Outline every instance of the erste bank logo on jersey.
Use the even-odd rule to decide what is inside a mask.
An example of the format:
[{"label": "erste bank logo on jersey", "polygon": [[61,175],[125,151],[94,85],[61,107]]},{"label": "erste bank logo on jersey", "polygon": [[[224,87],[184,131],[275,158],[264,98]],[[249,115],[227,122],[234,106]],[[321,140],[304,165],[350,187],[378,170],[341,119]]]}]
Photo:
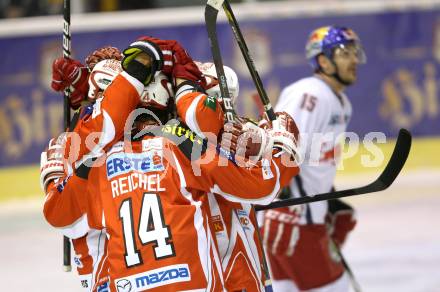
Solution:
[{"label": "erste bank logo on jersey", "polygon": [[178,264],[160,268],[137,274],[127,277],[114,280],[118,292],[129,292],[144,291],[144,290],[158,287],[175,283],[189,281],[191,280],[190,272],[187,264]]},{"label": "erste bank logo on jersey", "polygon": [[153,150],[148,152],[136,153],[116,153],[112,154],[108,157],[106,161],[107,175],[108,180],[112,179],[113,177],[133,171],[144,173],[156,171],[164,171],[163,158],[163,154],[162,150]]}]

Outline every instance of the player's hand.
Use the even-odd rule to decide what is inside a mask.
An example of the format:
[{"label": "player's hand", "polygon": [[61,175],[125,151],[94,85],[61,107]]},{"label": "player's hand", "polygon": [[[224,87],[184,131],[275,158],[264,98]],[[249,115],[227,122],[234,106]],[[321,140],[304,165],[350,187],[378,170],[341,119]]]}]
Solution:
[{"label": "player's hand", "polygon": [[85,100],[87,98],[88,86],[88,71],[86,67],[78,61],[61,57],[53,61],[52,67],[52,81],[51,86],[56,92],[63,91],[67,88],[70,90],[70,97],[69,102],[71,107],[76,110],[81,105],[81,101]]},{"label": "player's hand", "polygon": [[259,126],[264,129],[268,130],[269,135],[273,138],[273,146],[288,154],[298,162],[300,161],[299,153],[298,148],[298,139],[299,131],[292,117],[288,113],[284,112],[277,112],[276,115],[277,117],[275,121],[271,121],[270,122],[268,118],[264,118],[259,122]]},{"label": "player's hand", "polygon": [[145,85],[147,85],[151,82],[158,72],[162,70],[163,64],[163,56],[161,51],[159,47],[155,44],[149,41],[139,40],[130,44],[123,52],[124,57],[121,62],[122,69],[133,77],[137,79]]},{"label": "player's hand", "polygon": [[120,61],[122,60],[122,54],[118,48],[110,46],[105,46],[93,52],[86,57],[85,62],[90,71],[92,71],[95,65],[101,61],[104,60],[108,59],[112,59]]},{"label": "player's hand", "polygon": [[237,146],[238,138],[241,134],[243,129],[243,127],[241,123],[237,121],[233,121],[235,122],[228,122],[224,125],[223,130],[219,143],[221,147],[222,148],[227,151],[235,154],[237,150]]},{"label": "player's hand", "polygon": [[260,159],[268,153],[271,153],[273,142],[271,138],[266,131],[260,128],[251,122],[244,119],[238,118],[237,120],[231,123],[225,123],[224,129],[220,143],[221,147],[235,154],[235,158],[237,162],[241,162],[248,167],[255,165]]},{"label": "player's hand", "polygon": [[52,138],[49,142],[49,144],[45,151],[41,152],[40,163],[40,184],[42,189],[46,194],[47,185],[52,181],[63,176],[65,172],[64,171],[64,166],[63,159],[64,149],[66,141],[66,136],[67,135],[63,134],[56,138]]},{"label": "player's hand", "polygon": [[162,51],[163,56],[164,60],[164,65],[162,69],[163,73],[173,77],[174,80],[178,78],[199,82],[202,80],[202,73],[189,55],[183,47],[177,41],[173,40],[163,40],[147,36],[139,38],[139,39],[153,42],[159,46]]},{"label": "player's hand", "polygon": [[349,205],[341,200],[337,199],[329,201],[329,211],[326,217],[327,226],[328,226],[330,235],[333,240],[340,249],[345,242],[348,235],[354,228],[357,222],[354,209]]}]

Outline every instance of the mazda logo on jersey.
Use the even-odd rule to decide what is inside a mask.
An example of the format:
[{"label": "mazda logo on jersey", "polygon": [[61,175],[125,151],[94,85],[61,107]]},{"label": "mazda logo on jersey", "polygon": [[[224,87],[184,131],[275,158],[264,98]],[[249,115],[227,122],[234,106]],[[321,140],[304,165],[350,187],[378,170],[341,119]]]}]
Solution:
[{"label": "mazda logo on jersey", "polygon": [[116,153],[109,156],[106,161],[107,176],[109,180],[114,177],[123,174],[133,171],[141,172],[145,173],[147,172],[160,171],[164,171],[163,159],[163,155],[162,150],[157,150],[153,151],[139,153]]},{"label": "mazda logo on jersey", "polygon": [[121,279],[116,282],[117,291],[120,292],[128,292],[132,291],[132,285],[130,281],[126,279]]},{"label": "mazda logo on jersey", "polygon": [[141,291],[175,283],[182,282],[190,281],[191,277],[188,265],[186,264],[177,264],[156,269],[133,275],[120,279],[115,280],[115,283],[119,292]]}]

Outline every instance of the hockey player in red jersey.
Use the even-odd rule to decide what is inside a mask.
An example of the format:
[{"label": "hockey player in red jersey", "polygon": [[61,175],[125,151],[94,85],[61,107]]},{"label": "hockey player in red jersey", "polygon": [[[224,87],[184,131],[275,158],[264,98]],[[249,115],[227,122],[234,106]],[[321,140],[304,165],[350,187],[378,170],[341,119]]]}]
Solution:
[{"label": "hockey player in red jersey", "polygon": [[[253,208],[247,201],[237,199],[232,202],[215,193],[209,193],[208,199],[211,215],[211,227],[217,242],[222,262],[222,267],[225,279],[225,288],[229,291],[264,291],[266,286],[271,284],[266,282],[267,277],[264,265],[263,250],[257,234],[258,230]],[[242,120],[232,127],[236,137],[232,138],[228,133],[221,135],[223,128],[223,112],[221,106],[221,96],[218,84],[214,63],[198,63],[199,68],[203,74],[206,94],[199,91],[197,85],[188,80],[183,81],[177,85],[176,100],[177,114],[189,125],[192,130],[202,135],[213,132],[215,137],[222,136],[221,144],[231,145],[231,139],[235,139],[233,148],[235,149],[241,128],[249,128],[255,130],[258,137],[258,131],[264,131],[248,121]],[[226,66],[224,68],[228,85],[233,99],[237,98],[239,90],[238,78],[232,69]],[[290,120],[287,124],[292,136],[291,142],[297,134],[296,126],[289,116],[279,113],[280,118]],[[256,151],[254,159],[258,160],[260,156]],[[292,155],[295,145],[291,144]]]},{"label": "hockey player in red jersey", "polygon": [[[249,170],[240,168],[231,163],[224,167],[217,166],[219,158],[214,149],[207,149],[200,162],[214,150],[213,159],[209,162],[200,164],[202,178],[195,175],[192,170],[194,160],[190,161],[191,154],[182,142],[178,146],[173,143],[181,128],[176,125],[176,131],[172,130],[174,126],[166,125],[156,132],[162,136],[146,136],[132,143],[129,151],[120,143],[111,148],[103,165],[90,170],[89,179],[99,183],[89,186],[88,221],[90,225],[97,228],[106,226],[109,237],[108,257],[113,290],[117,287],[131,287],[136,291],[142,291],[148,288],[160,291],[171,291],[201,288],[216,291],[222,291],[221,276],[216,268],[215,247],[210,236],[207,213],[201,199],[202,195],[212,189],[228,198],[234,196],[256,203],[269,203],[278,190],[292,175],[296,174],[297,169],[284,167],[280,162],[280,158],[272,158],[271,165],[255,167]],[[193,253],[188,251],[188,242],[198,243],[195,251],[199,257],[194,257]],[[71,184],[64,184],[63,196],[68,196]],[[271,178],[264,177],[265,173],[271,173]],[[160,157],[153,163],[153,156]],[[201,140],[196,139],[194,144]]]},{"label": "hockey player in red jersey", "polygon": [[[158,152],[154,153],[154,157],[156,157],[155,161],[156,160],[157,162],[158,153],[156,153]],[[68,186],[66,185],[73,185],[71,184],[65,184],[64,182],[60,185],[66,187]],[[265,173],[269,172],[269,173],[271,172],[270,169],[266,168],[266,172]],[[218,191],[224,195],[226,196],[228,195],[222,192],[220,189]],[[115,191],[112,187],[112,193],[115,194],[116,190]],[[292,169],[293,172],[295,172],[295,169]],[[116,163],[114,167],[118,167],[116,165]],[[77,174],[72,175],[74,176]],[[108,249],[111,250],[111,249],[112,248]],[[121,191],[122,193],[122,188]],[[89,214],[91,213],[90,211]],[[186,133],[188,133],[187,131]],[[64,191],[66,191],[65,189]],[[246,199],[245,197],[244,199]],[[248,197],[247,199],[249,199]],[[267,202],[269,202],[268,200]],[[122,282],[121,284],[123,284]]]},{"label": "hockey player in red jersey", "polygon": [[[89,118],[92,112],[93,108],[90,103],[100,99],[102,92],[121,70],[120,61],[122,56],[119,50],[113,47],[105,47],[95,51],[86,58],[87,68],[76,60],[59,58],[53,62],[52,86],[55,91],[62,91],[65,87],[69,87],[72,92],[70,104],[73,109],[77,109],[81,105],[83,105],[79,112],[75,113],[72,123],[73,126],[78,120],[83,120]],[[100,280],[97,276],[97,271],[104,278],[101,282],[105,282],[105,269],[100,261],[105,258],[105,231],[90,229],[86,236],[72,240],[75,253],[74,262],[76,264],[82,286],[85,290],[90,291],[94,284]],[[48,196],[45,205],[45,212],[55,223],[57,216],[64,218],[69,214],[76,217],[76,214],[71,214],[74,208],[85,201],[80,198],[76,200],[59,200],[59,196]],[[51,180],[52,175],[57,175],[63,167],[53,162],[53,156],[57,155],[57,144],[53,139],[50,143],[48,151],[42,154],[42,168],[41,179],[43,188],[45,191],[47,182]],[[83,190],[78,190],[78,196],[83,195]],[[65,229],[65,234],[69,235],[69,229]],[[58,145],[62,142],[58,140]],[[88,70],[92,70],[91,74]]]},{"label": "hockey player in red jersey", "polygon": [[[121,52],[115,47],[107,46],[96,50],[89,55],[85,61],[86,67],[78,61],[72,59],[58,58],[53,62],[52,69],[52,88],[56,91],[62,91],[67,87],[70,89],[69,104],[72,109],[77,110],[72,120],[72,128],[74,128],[77,121],[85,116],[90,112],[92,108],[91,104],[98,99],[109,83],[121,71],[120,65],[116,66],[113,60],[119,61],[123,58]],[[100,286],[99,291],[106,292],[105,273],[106,269],[104,265],[105,264],[106,238],[105,230],[100,230],[90,229],[85,236],[72,240],[72,244],[74,251],[73,261],[77,269],[81,286],[86,291],[90,291],[95,285]],[[44,161],[49,162],[57,149],[55,141],[52,141],[47,152],[43,153],[41,162],[43,168]],[[62,210],[61,206],[57,206],[58,213],[62,216],[71,209],[67,203]],[[96,285],[101,282],[105,283],[102,285]],[[58,140],[58,145],[62,142]],[[58,169],[62,169],[60,164]]]},{"label": "hockey player in red jersey", "polygon": [[[313,30],[306,45],[306,54],[315,71],[314,76],[302,79],[286,87],[282,92],[275,109],[283,109],[294,117],[300,131],[301,146],[306,160],[300,165],[301,174],[292,180],[289,188],[283,191],[281,198],[309,196],[330,191],[335,177],[337,160],[339,154],[341,141],[336,140],[345,132],[352,111],[350,102],[343,90],[357,80],[357,66],[365,61],[365,56],[358,37],[350,28],[328,26]],[[339,248],[356,224],[353,209],[341,201],[336,200],[327,202],[318,202],[290,208],[283,208],[266,211],[262,233],[267,250],[272,271],[274,291],[323,291],[333,292],[349,291],[349,281],[339,256],[334,250],[333,241]]]}]

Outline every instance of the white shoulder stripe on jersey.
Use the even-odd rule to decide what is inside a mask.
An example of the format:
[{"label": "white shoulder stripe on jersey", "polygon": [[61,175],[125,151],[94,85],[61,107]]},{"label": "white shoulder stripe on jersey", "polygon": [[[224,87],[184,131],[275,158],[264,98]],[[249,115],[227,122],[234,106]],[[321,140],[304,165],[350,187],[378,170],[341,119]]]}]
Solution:
[{"label": "white shoulder stripe on jersey", "polygon": [[206,138],[205,136],[200,129],[200,128],[197,121],[197,106],[204,94],[201,94],[195,98],[191,103],[191,104],[186,113],[185,121],[188,127],[193,131],[199,136],[204,139]]}]

